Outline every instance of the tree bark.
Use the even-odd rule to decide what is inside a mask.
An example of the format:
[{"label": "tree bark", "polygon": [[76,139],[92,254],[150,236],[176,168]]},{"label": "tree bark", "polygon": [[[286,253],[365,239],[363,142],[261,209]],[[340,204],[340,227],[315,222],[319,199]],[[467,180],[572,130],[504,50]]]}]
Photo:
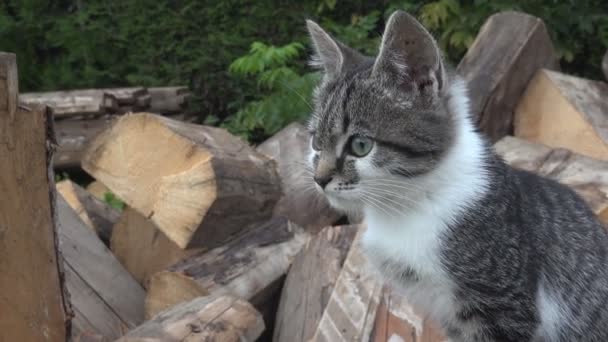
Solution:
[{"label": "tree bark", "polygon": [[559,69],[558,60],[545,26],[541,19],[526,14],[515,12],[503,12],[490,16],[483,26],[474,42],[458,66],[457,72],[468,82],[471,112],[481,130],[495,142],[504,136],[511,133],[513,129],[513,113],[516,106],[529,81],[539,68]]},{"label": "tree bark", "polygon": [[0,52],[0,157],[0,230],[0,341],[65,341],[70,332],[70,314],[69,297],[64,288],[64,275],[61,267],[57,241],[57,224],[55,214],[55,200],[54,177],[51,165],[54,134],[52,127],[53,117],[46,107],[18,105],[18,80],[16,58],[14,54]]},{"label": "tree bark", "polygon": [[251,223],[262,222],[271,216],[275,204],[281,194],[280,181],[273,161],[255,151],[242,141],[221,129],[184,123],[156,115],[142,113],[123,116],[108,130],[101,133],[90,146],[83,161],[83,168],[108,187],[131,207],[152,220],[164,234],[182,248],[215,247],[230,239]]},{"label": "tree bark", "polygon": [[85,120],[56,120],[55,125],[58,146],[54,161],[54,165],[55,169],[79,168],[85,150],[89,143],[101,132],[109,127],[112,121],[111,116],[101,116],[103,117]]}]

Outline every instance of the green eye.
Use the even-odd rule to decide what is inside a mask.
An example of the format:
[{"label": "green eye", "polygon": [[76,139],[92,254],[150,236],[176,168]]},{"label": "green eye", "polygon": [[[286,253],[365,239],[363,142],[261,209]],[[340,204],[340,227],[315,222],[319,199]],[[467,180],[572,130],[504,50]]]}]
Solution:
[{"label": "green eye", "polygon": [[373,147],[373,141],[369,138],[361,136],[356,136],[351,139],[350,148],[350,152],[355,156],[359,157],[363,157],[371,151]]}]

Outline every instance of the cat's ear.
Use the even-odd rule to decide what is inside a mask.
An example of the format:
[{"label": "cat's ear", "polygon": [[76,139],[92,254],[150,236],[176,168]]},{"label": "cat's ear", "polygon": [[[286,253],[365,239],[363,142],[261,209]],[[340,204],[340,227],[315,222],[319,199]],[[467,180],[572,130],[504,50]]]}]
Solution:
[{"label": "cat's ear", "polygon": [[307,19],[306,24],[313,43],[315,54],[311,63],[312,65],[323,69],[329,78],[333,78],[338,75],[351,65],[358,63],[365,58],[354,50],[335,40],[315,22]]},{"label": "cat's ear", "polygon": [[387,79],[391,82],[407,82],[409,86],[414,86],[423,94],[436,94],[444,88],[446,80],[444,68],[439,48],[432,36],[415,18],[402,11],[397,11],[392,14],[387,22],[379,53],[373,68],[372,75]]}]

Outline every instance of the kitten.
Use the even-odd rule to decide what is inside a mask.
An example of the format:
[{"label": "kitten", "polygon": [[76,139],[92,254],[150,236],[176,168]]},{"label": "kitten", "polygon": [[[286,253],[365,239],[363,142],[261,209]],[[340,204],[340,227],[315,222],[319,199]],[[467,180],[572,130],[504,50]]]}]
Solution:
[{"label": "kitten", "polygon": [[371,264],[396,287],[402,290],[413,305],[442,325],[451,341],[608,341],[608,237],[593,213],[573,191],[551,180],[511,168],[502,161],[477,131],[469,118],[465,82],[447,72],[436,41],[414,18],[403,12],[396,12],[389,18],[377,58],[366,57],[335,40],[311,20],[307,24],[316,52],[315,64],[323,70],[324,76],[314,95],[315,107],[309,126],[312,137],[310,161],[316,185],[333,206],[346,212],[362,212],[368,227],[362,238],[363,248]]}]

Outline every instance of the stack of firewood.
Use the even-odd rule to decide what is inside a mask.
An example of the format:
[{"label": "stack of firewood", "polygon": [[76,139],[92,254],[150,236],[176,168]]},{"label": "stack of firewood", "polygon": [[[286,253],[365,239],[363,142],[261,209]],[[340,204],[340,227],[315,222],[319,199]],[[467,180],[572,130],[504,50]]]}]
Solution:
[{"label": "stack of firewood", "polygon": [[87,144],[100,132],[110,126],[112,120],[115,116],[130,112],[142,111],[173,116],[180,116],[185,109],[190,93],[186,87],[179,86],[175,87],[161,87],[151,88],[141,87],[102,89],[94,89],[20,94],[20,100],[25,103],[46,105],[52,109],[55,115],[58,148],[55,158],[55,168],[60,169],[79,167],[82,155]]},{"label": "stack of firewood", "polygon": [[[0,278],[1,307],[14,308],[14,314],[0,315],[0,332],[0,341],[61,340],[70,335],[77,341],[333,341],[444,341],[435,324],[422,316],[369,269],[358,245],[363,225],[335,225],[346,220],[328,206],[322,197],[310,190],[310,180],[302,166],[309,147],[309,135],[300,124],[294,123],[255,148],[222,129],[197,125],[154,113],[128,113],[116,118],[87,143],[80,165],[96,180],[87,190],[69,181],[58,182],[56,201],[48,150],[48,113],[44,107],[27,104],[17,107],[14,60],[0,54],[0,89],[8,90],[0,98],[8,104],[0,107],[0,155],[8,157],[8,163],[0,163],[0,187],[11,196],[0,196]],[[608,224],[608,84],[560,74],[556,57],[544,24],[537,18],[509,11],[490,17],[457,70],[470,83],[471,107],[479,126],[493,140],[496,151],[511,165],[543,174],[574,188],[604,221]],[[89,100],[54,93],[52,101],[33,94],[21,96],[20,100],[54,104],[56,115],[93,115],[141,110],[155,111],[153,89],[136,88],[107,91],[90,91]],[[127,203],[123,211],[110,207],[102,198],[109,191]]]}]

